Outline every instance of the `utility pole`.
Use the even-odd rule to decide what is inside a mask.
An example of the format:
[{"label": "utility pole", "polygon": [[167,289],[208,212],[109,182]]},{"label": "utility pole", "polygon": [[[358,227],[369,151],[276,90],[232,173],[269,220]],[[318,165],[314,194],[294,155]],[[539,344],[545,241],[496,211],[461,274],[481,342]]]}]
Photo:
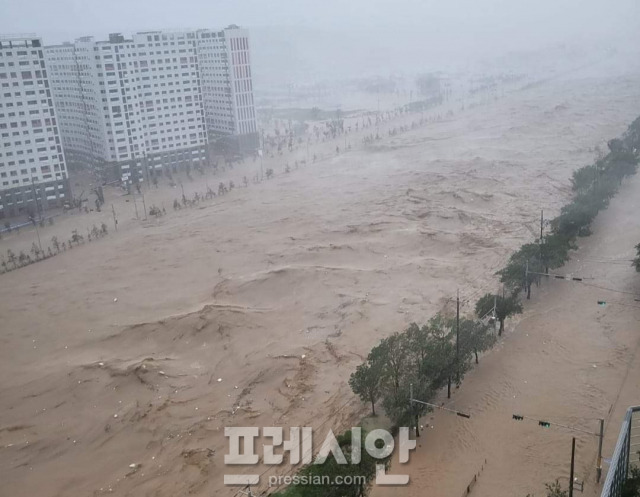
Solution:
[{"label": "utility pole", "polygon": [[601,479],[602,471],[602,450],[604,431],[604,419],[600,419],[599,442],[598,450],[597,469],[597,482],[599,483]]},{"label": "utility pole", "polygon": [[417,413],[415,413],[413,401],[413,385],[411,382],[410,387],[410,400],[409,398],[410,405],[411,417],[415,419],[415,423],[416,437],[420,437],[419,428],[419,421]]},{"label": "utility pole", "polygon": [[541,210],[540,223],[540,238],[539,242],[540,256],[539,254],[541,266],[543,263],[546,271],[544,272],[548,272],[548,263],[547,261],[543,261],[543,255],[544,235],[543,231],[544,227],[544,212],[545,211]]},{"label": "utility pole", "polygon": [[117,233],[118,223],[113,203],[112,206],[112,210],[114,222],[115,228],[115,230]]},{"label": "utility pole", "polygon": [[261,175],[260,180],[262,181],[264,178],[263,158],[264,151],[262,149],[260,152],[260,163]]},{"label": "utility pole", "polygon": [[[594,433],[590,431],[558,423],[535,419],[525,415],[513,414],[512,417],[515,420],[521,421],[525,419],[537,421],[539,425],[545,428],[556,426],[576,432],[585,433],[585,434],[598,437],[598,452],[596,468],[597,472],[597,482],[600,482],[602,470],[602,449],[604,433],[604,419],[599,419],[599,433]],[[571,473],[569,495],[572,495],[574,480],[575,441],[575,436],[572,443],[572,450]]]},{"label": "utility pole", "polygon": [[136,214],[136,219],[140,219],[139,218],[137,207],[137,204],[135,196],[135,193],[132,193],[134,201],[135,212]]},{"label": "utility pole", "polygon": [[380,110],[380,88],[378,85],[377,93],[378,91],[377,106],[376,125],[376,138],[379,134],[379,130]]},{"label": "utility pole", "polygon": [[36,192],[35,185],[33,175],[31,175],[32,190],[34,198],[34,201],[36,205],[36,209],[38,213],[40,222],[42,219],[42,209],[38,200],[37,191]]},{"label": "utility pole", "polygon": [[37,222],[34,224],[36,233],[37,234],[38,244],[40,251],[44,255],[43,251],[39,234],[38,226],[38,222]]},{"label": "utility pole", "polygon": [[[39,221],[42,221],[42,211],[39,204],[33,176],[31,174],[32,194],[33,192],[34,202],[38,213]],[[37,237],[38,241],[39,250],[44,255],[39,234],[38,226],[38,222],[35,222],[34,224]]]},{"label": "utility pole", "polygon": [[[262,132],[262,147],[260,151],[260,158],[261,176],[260,180],[263,181],[264,177],[263,161],[263,157],[265,148],[264,129],[263,127]],[[307,145],[307,157],[308,155],[308,143]]]},{"label": "utility pole", "polygon": [[[149,170],[149,165],[146,154],[146,151],[143,151],[143,164],[147,180],[147,185],[149,190],[151,188],[151,184]],[[156,171],[154,166],[152,171],[155,178]]]},{"label": "utility pole", "polygon": [[145,216],[145,220],[147,220],[147,216],[146,205],[144,197],[144,195],[142,195],[143,207]]},{"label": "utility pole", "polygon": [[572,439],[571,464],[570,471],[569,494],[569,497],[573,497],[574,472],[575,454],[575,442],[576,440],[574,436]]},{"label": "utility pole", "polygon": [[459,334],[460,312],[460,308],[459,289],[457,290],[456,307],[456,379],[459,383],[460,377],[459,351]]}]

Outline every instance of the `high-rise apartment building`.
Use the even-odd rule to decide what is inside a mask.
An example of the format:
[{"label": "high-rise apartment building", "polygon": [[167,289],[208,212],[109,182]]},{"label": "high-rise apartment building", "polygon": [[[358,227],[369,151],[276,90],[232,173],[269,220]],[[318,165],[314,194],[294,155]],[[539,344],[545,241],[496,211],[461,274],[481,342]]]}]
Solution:
[{"label": "high-rise apartment building", "polygon": [[41,40],[35,36],[0,36],[0,218],[22,214],[37,214],[47,207],[61,205],[69,194],[69,187],[63,149],[49,81],[48,69],[44,54]]},{"label": "high-rise apartment building", "polygon": [[94,41],[92,37],[81,38],[70,44],[45,47],[54,99],[58,110],[62,137],[70,164],[109,172],[111,178],[134,182],[144,180],[157,173],[197,167],[217,153],[244,152],[257,149],[258,143],[250,66],[248,32],[234,26],[221,31],[160,31],[136,33],[129,40],[119,34],[111,34],[108,41]]},{"label": "high-rise apartment building", "polygon": [[233,25],[222,31],[200,30],[196,32],[197,42],[197,51],[201,74],[201,85],[208,136],[211,142],[225,140],[228,149],[241,151],[254,150],[258,149],[258,133],[253,92],[253,84],[251,68],[251,58],[248,31]]}]

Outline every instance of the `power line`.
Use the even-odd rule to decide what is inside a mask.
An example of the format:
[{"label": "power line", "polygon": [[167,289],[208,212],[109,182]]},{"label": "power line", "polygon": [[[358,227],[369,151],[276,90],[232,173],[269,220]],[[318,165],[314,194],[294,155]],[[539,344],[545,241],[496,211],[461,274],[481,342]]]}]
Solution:
[{"label": "power line", "polygon": [[636,292],[626,291],[620,290],[604,287],[598,285],[586,283],[583,283],[584,285],[596,288],[603,290],[612,292],[616,293],[632,295],[640,297]]},{"label": "power line", "polygon": [[598,437],[600,436],[600,434],[579,428],[574,427],[554,422],[542,420],[525,415],[513,414],[512,419],[516,420],[520,420],[525,419],[534,421],[538,422],[539,426],[546,427],[555,426],[567,429],[572,431],[579,432],[587,434]]},{"label": "power line", "polygon": [[577,260],[579,262],[584,261],[589,262],[602,263],[621,264],[625,264],[630,263],[635,261],[632,259],[620,259],[602,260],[586,258],[582,258]]},{"label": "power line", "polygon": [[638,296],[636,292],[631,291],[627,291],[605,287],[584,281],[587,279],[593,279],[595,278],[576,277],[572,277],[568,275],[561,275],[550,273],[541,273],[530,271],[528,271],[529,274],[533,274],[552,277],[560,280],[577,282],[587,286],[599,289],[616,293]]},{"label": "power line", "polygon": [[434,404],[415,399],[410,398],[409,401],[418,403],[434,408],[453,413],[457,415],[458,416],[463,417],[468,419],[472,417],[471,416],[470,414],[459,411]]},{"label": "power line", "polygon": [[[494,285],[496,283],[492,282],[477,289],[468,297],[463,301],[461,303],[463,306],[470,302],[477,296],[487,289]],[[501,260],[491,269],[491,272],[495,274],[494,272],[497,268],[501,266],[507,261],[508,261],[511,256],[510,254],[505,260],[502,256],[497,258]],[[467,284],[467,287],[472,285],[476,281],[486,275],[482,274]]]},{"label": "power line", "polygon": [[[524,415],[513,414],[512,419],[519,421],[526,419],[538,422],[538,425],[547,428],[552,426],[556,426],[576,432],[583,433],[588,435],[598,437],[598,451],[596,463],[597,481],[599,484],[602,472],[602,448],[604,436],[604,426],[605,420],[601,418],[599,421],[599,433],[595,433],[583,429],[544,420],[540,420]],[[570,485],[573,485],[573,472],[575,443],[575,436],[573,439],[572,455]]]},{"label": "power line", "polygon": [[569,281],[576,281],[581,282],[588,279],[595,279],[591,277],[575,277],[568,275],[563,275],[552,273],[543,273],[539,272],[531,271],[527,269],[526,272],[527,274],[531,274],[543,276],[552,277],[555,279],[559,279]]}]

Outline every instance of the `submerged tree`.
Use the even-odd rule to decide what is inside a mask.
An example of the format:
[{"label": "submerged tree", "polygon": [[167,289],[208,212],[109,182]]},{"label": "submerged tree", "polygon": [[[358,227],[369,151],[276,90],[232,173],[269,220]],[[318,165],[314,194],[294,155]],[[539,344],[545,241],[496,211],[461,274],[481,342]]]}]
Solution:
[{"label": "submerged tree", "polygon": [[491,332],[491,327],[485,323],[481,321],[473,319],[464,319],[460,321],[460,345],[465,357],[471,354],[475,357],[475,363],[478,364],[479,362],[478,354],[490,349],[496,343],[496,334]]},{"label": "submerged tree", "polygon": [[379,399],[381,392],[381,379],[382,365],[375,358],[371,358],[356,368],[356,371],[351,376],[349,380],[349,384],[353,392],[357,394],[364,402],[371,402],[372,416],[376,416],[375,405]]},{"label": "submerged tree", "polygon": [[478,300],[475,307],[476,315],[480,318],[482,318],[493,312],[495,303],[495,318],[500,322],[499,331],[499,337],[504,330],[504,323],[506,319],[511,316],[522,312],[522,305],[516,295],[503,296],[487,293]]},{"label": "submerged tree", "polygon": [[35,258],[35,260],[39,260],[41,252],[41,251],[38,245],[34,242],[32,243],[31,252]]},{"label": "submerged tree", "polygon": [[451,395],[451,384],[455,379],[460,377],[459,364],[456,364],[456,348],[453,340],[455,331],[452,325],[453,323],[441,314],[438,314],[430,319],[426,327],[427,335],[427,352],[426,357],[421,365],[421,375],[429,380],[432,390],[436,391],[446,385],[448,399]]},{"label": "submerged tree", "polygon": [[500,280],[512,293],[516,293],[523,289],[527,290],[527,298],[530,298],[531,285],[535,282],[539,281],[540,275],[545,269],[541,261],[542,254],[540,245],[535,243],[524,244],[517,252],[512,254],[506,267],[496,273],[500,276]]},{"label": "submerged tree", "polygon": [[84,239],[83,236],[78,234],[77,230],[72,230],[72,235],[69,246],[70,244],[71,246],[71,242],[75,242],[77,246]]},{"label": "submerged tree", "polygon": [[12,264],[14,270],[15,269],[17,268],[17,258],[14,252],[10,249],[8,249],[7,252],[7,258],[9,263]]}]

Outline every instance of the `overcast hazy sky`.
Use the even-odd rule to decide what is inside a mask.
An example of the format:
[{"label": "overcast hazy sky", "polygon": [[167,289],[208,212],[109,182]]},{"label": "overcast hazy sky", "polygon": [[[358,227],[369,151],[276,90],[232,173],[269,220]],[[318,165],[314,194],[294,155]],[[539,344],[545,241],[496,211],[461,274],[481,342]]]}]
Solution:
[{"label": "overcast hazy sky", "polygon": [[[215,27],[234,23],[247,26],[286,25],[347,29],[365,29],[378,28],[422,30],[438,33],[446,38],[455,37],[471,40],[478,37],[492,43],[506,37],[522,42],[558,41],[566,36],[587,35],[601,36],[605,32],[617,33],[640,29],[640,0],[351,0],[28,0],[0,0],[0,33],[36,32],[48,37],[56,37],[55,42],[81,34],[100,34],[109,32],[176,27]],[[392,38],[394,33],[384,33]]]},{"label": "overcast hazy sky", "polygon": [[[33,32],[43,37],[45,44],[57,43],[85,35],[103,38],[107,33],[174,28],[218,28],[233,23],[254,29],[253,46],[258,72],[270,70],[277,75],[294,68],[304,74],[314,71],[345,75],[345,68],[356,74],[386,69],[391,72],[400,68],[413,67],[419,70],[442,65],[453,58],[474,60],[480,56],[495,55],[514,50],[533,49],[561,42],[590,45],[601,42],[621,45],[620,39],[627,38],[626,46],[640,46],[640,0],[255,0],[0,0],[0,34]],[[266,25],[285,29],[265,29]],[[414,67],[416,62],[424,67]]]}]

